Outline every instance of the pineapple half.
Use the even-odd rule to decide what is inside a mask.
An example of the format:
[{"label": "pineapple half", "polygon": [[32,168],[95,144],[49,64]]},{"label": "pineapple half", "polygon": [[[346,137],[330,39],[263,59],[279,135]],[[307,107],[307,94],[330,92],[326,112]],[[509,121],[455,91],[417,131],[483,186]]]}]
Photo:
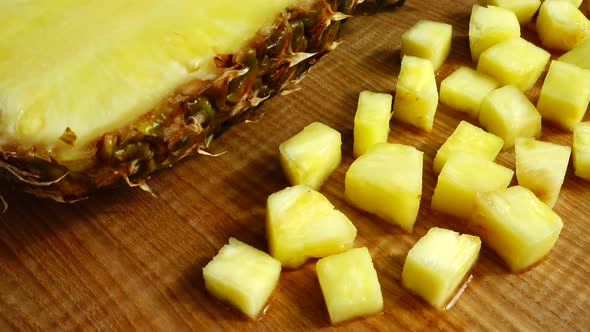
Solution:
[{"label": "pineapple half", "polygon": [[72,201],[86,196],[97,189],[125,180],[130,185],[141,184],[152,172],[169,166],[180,159],[205,149],[213,136],[228,126],[243,119],[247,112],[292,83],[323,55],[333,49],[343,21],[361,0],[181,0],[165,1],[149,0],[31,1],[0,1],[0,178],[28,192],[60,201]]}]

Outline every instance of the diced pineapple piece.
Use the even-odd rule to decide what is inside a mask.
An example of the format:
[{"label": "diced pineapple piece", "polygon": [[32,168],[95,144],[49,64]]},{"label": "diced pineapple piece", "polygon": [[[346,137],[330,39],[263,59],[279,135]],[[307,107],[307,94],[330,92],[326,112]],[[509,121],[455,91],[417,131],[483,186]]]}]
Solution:
[{"label": "diced pineapple piece", "polygon": [[401,56],[409,55],[430,60],[432,63],[435,71],[439,69],[450,53],[452,36],[452,25],[443,23],[425,20],[421,20],[403,34],[401,45]]},{"label": "diced pineapple piece", "polygon": [[516,137],[540,137],[542,126],[541,116],[534,106],[524,94],[512,84],[493,91],[486,97],[482,103],[479,115],[479,122],[483,128],[503,139],[505,150],[514,146]]},{"label": "diced pineapple piece", "polygon": [[590,22],[580,10],[568,1],[544,1],[540,8],[536,23],[537,32],[543,46],[549,48],[568,51],[576,47],[590,35]]},{"label": "diced pineapple piece", "polygon": [[452,134],[447,139],[439,149],[434,159],[433,168],[436,173],[439,173],[446,162],[452,155],[459,153],[465,153],[478,156],[488,160],[493,161],[501,150],[504,144],[502,139],[495,135],[484,131],[484,130],[465,121],[461,121]]},{"label": "diced pineapple piece", "polygon": [[514,12],[503,8],[491,6],[485,7],[474,5],[472,9],[469,26],[469,37],[470,49],[473,62],[477,62],[481,54],[489,48],[503,41],[520,36],[520,26],[517,18]]},{"label": "diced pineapple piece", "polygon": [[339,132],[326,125],[319,122],[315,122],[305,127],[301,132],[282,143],[279,147],[281,164],[285,174],[291,184],[294,185],[304,184],[316,190],[320,188],[325,181],[340,164],[341,160],[341,136]]},{"label": "diced pineapple piece", "polygon": [[545,1],[563,1],[568,2],[575,6],[577,8],[579,8],[583,1],[584,0],[542,0]]},{"label": "diced pineapple piece", "polygon": [[317,263],[316,268],[317,275],[322,291],[332,324],[336,324],[343,321],[358,317],[380,313],[383,309],[383,301],[381,289],[376,271],[373,265],[371,256],[367,248],[356,248],[340,254],[320,259]]},{"label": "diced pineapple piece", "polygon": [[[590,71],[578,67],[574,65],[558,61],[552,61],[552,62],[542,87],[539,99],[537,104],[537,108],[543,119],[548,120],[558,125],[559,127],[573,131],[575,125],[582,120],[590,102]],[[590,57],[590,53],[586,56]]]},{"label": "diced pineapple piece", "polygon": [[534,85],[541,75],[550,58],[550,53],[521,38],[513,38],[500,43],[488,49],[481,54],[477,68],[478,71],[485,73],[497,79],[501,85],[515,84],[521,91],[527,91]]},{"label": "diced pineapple piece", "polygon": [[518,138],[515,145],[516,161],[516,174],[519,185],[523,186],[531,190],[540,199],[550,207],[554,207],[558,199],[559,195],[565,176],[571,153],[571,147],[547,142],[538,141],[532,138]]},{"label": "diced pineapple piece", "polygon": [[590,70],[590,37],[588,39],[581,43],[575,48],[560,57],[559,61],[572,64],[584,69]]},{"label": "diced pineapple piece", "polygon": [[485,74],[476,71],[467,67],[461,67],[454,72],[442,81],[440,87],[440,102],[459,111],[468,113],[472,118],[477,118],[482,100],[493,90],[497,88],[499,84],[496,80]]},{"label": "diced pineapple piece", "polygon": [[292,268],[300,267],[309,257],[323,257],[339,253],[350,249],[356,236],[356,229],[349,219],[332,205],[324,195],[304,185],[299,185],[284,189],[269,196],[267,201],[266,230],[270,254],[281,262],[282,266]]},{"label": "diced pineapple piece", "polygon": [[402,60],[400,71],[398,78],[394,104],[393,109],[393,117],[396,119],[423,129],[429,133],[432,129],[435,115],[438,104],[438,94],[433,65],[430,61],[412,56],[404,56]]},{"label": "diced pineapple piece", "polygon": [[472,222],[482,229],[482,236],[484,243],[496,251],[499,256],[504,260],[513,272],[519,272],[531,266],[547,255],[558,239],[563,223],[560,217],[550,208],[540,200],[527,188],[520,186],[515,186],[510,188],[502,190],[477,194]]},{"label": "diced pineapple piece", "polygon": [[345,195],[350,203],[363,210],[373,213],[386,220],[399,226],[407,232],[412,232],[419,209],[422,191],[423,153],[412,147],[398,144],[381,143],[374,146],[352,163],[345,177]]},{"label": "diced pineapple piece", "polygon": [[520,24],[524,25],[530,22],[532,18],[537,11],[541,4],[541,0],[483,0],[482,4],[495,6],[504,8],[514,12]]},{"label": "diced pineapple piece", "polygon": [[457,153],[450,157],[443,167],[438,179],[431,202],[431,208],[437,211],[443,212],[456,217],[467,219],[471,216],[476,193],[480,192],[484,192],[507,188],[510,183],[514,173],[512,170],[484,158],[463,153]]},{"label": "diced pineapple piece", "polygon": [[206,289],[214,296],[222,301],[227,302],[241,311],[252,319],[257,319],[278,283],[281,270],[281,263],[269,255],[234,238],[229,238],[229,244],[222,247],[218,253],[203,269],[203,273]]},{"label": "diced pineapple piece", "polygon": [[478,259],[481,241],[477,236],[462,234],[446,229],[433,227],[412,247],[405,260],[402,273],[402,284],[408,289],[439,309],[444,309]]},{"label": "diced pineapple piece", "polygon": [[354,136],[353,153],[356,158],[363,154],[372,146],[377,143],[383,143],[387,142],[387,138],[390,128],[389,124],[391,117],[393,97],[389,94],[383,93],[377,93],[369,91],[362,91],[359,96],[357,109],[354,121]]},{"label": "diced pineapple piece", "polygon": [[574,132],[573,139],[573,160],[575,171],[575,175],[586,180],[590,180],[590,122],[583,122],[576,125]]}]

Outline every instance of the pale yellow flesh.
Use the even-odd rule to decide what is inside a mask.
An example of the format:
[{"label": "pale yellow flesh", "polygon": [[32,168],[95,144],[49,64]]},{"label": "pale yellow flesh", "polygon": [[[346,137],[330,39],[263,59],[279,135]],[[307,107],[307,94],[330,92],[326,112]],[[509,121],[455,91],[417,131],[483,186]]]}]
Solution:
[{"label": "pale yellow flesh", "polygon": [[590,181],[590,122],[583,122],[578,124],[575,128],[573,138],[573,160],[575,171],[576,176]]},{"label": "pale yellow flesh", "polygon": [[492,6],[484,7],[475,4],[472,9],[469,26],[469,37],[470,49],[473,62],[477,62],[481,54],[491,47],[503,41],[520,36],[520,26],[515,13],[507,9]]},{"label": "pale yellow flesh", "polygon": [[493,90],[497,88],[499,84],[496,80],[489,76],[467,67],[461,67],[454,72],[442,81],[440,87],[440,102],[458,111],[467,113],[473,118],[477,118],[481,103],[486,96]]},{"label": "pale yellow flesh", "polygon": [[367,91],[363,91],[359,94],[357,110],[354,121],[354,132],[353,155],[357,157],[365,153],[369,148],[378,143],[386,143],[390,128],[389,125],[391,117],[393,97],[390,94]]},{"label": "pale yellow flesh", "polygon": [[559,60],[560,61],[568,63],[573,64],[581,68],[590,70],[590,38],[580,44],[576,47],[560,57]]},{"label": "pale yellow flesh", "polygon": [[573,4],[568,1],[545,1],[540,8],[536,23],[536,29],[542,44],[545,48],[568,51],[576,47],[583,41],[590,36],[590,22],[580,10]]},{"label": "pale yellow flesh", "polygon": [[452,27],[450,24],[425,20],[421,20],[402,35],[401,56],[408,55],[414,56],[430,60],[432,63],[435,71],[439,69],[445,61],[449,54],[451,49],[452,31]]},{"label": "pale yellow flesh", "polygon": [[216,54],[232,53],[243,47],[263,27],[271,24],[280,12],[296,0],[253,0],[245,1],[223,0],[177,0],[169,1],[145,0],[101,0],[79,1],[59,0],[0,1],[0,122],[0,145],[12,140],[22,144],[37,144],[54,145],[68,126],[77,136],[76,146],[80,146],[107,131],[117,129],[133,121],[180,85],[194,78],[211,78],[215,74],[213,59]]},{"label": "pale yellow flesh", "polygon": [[482,4],[494,6],[504,8],[510,10],[515,13],[517,17],[520,24],[523,25],[529,23],[541,4],[541,0],[482,0]]}]

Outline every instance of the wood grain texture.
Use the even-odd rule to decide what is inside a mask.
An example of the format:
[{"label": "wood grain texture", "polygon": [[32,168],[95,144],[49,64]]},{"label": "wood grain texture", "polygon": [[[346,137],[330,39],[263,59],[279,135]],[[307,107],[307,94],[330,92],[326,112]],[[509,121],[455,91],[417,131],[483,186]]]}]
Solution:
[{"label": "wood grain texture", "polygon": [[[424,193],[415,232],[407,234],[379,219],[350,207],[343,198],[345,172],[352,161],[352,128],[357,95],[363,89],[393,93],[400,62],[399,51],[401,34],[421,18],[451,23],[454,29],[452,54],[437,76],[438,83],[460,65],[470,65],[467,29],[472,1],[438,1],[414,0],[399,10],[374,13],[366,6],[361,6],[343,33],[344,44],[314,67],[296,93],[275,98],[263,106],[264,117],[257,123],[241,124],[231,129],[212,145],[213,152],[228,151],[218,158],[201,157],[185,160],[173,168],[156,174],[149,183],[160,199],[135,189],[121,188],[104,191],[89,199],[73,205],[63,205],[0,189],[11,208],[0,217],[0,330],[60,330],[83,329],[122,330],[248,330],[273,331],[331,327],[312,261],[299,269],[284,272],[266,315],[259,321],[249,321],[206,294],[201,270],[231,236],[265,250],[264,224],[265,204],[268,195],[287,186],[278,161],[278,145],[313,121],[321,121],[340,131],[343,138],[343,163],[321,190],[359,228],[355,246],[367,246],[372,254],[384,295],[385,312],[381,315],[352,321],[335,327],[344,330],[586,330],[590,325],[590,259],[590,184],[575,177],[570,165],[556,210],[566,224],[553,251],[540,265],[523,274],[511,274],[492,251],[484,247],[474,273],[474,279],[454,308],[445,312],[436,311],[400,287],[401,269],[408,250],[432,226],[449,227],[460,231],[466,229],[460,221],[429,210],[436,178],[431,170],[435,152],[464,116],[440,105],[433,133],[428,134],[393,121],[389,141],[412,145],[425,152]],[[571,144],[572,135],[545,125],[542,140]],[[499,163],[514,168],[514,153],[513,149],[499,155]],[[528,95],[535,102],[540,91],[538,85]],[[524,36],[536,42],[534,33],[525,30]]]}]

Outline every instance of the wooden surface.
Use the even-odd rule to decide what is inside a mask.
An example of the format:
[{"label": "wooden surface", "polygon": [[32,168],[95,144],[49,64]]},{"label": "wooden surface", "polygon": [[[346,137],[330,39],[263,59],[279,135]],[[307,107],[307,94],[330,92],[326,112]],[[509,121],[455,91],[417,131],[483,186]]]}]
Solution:
[{"label": "wooden surface", "polygon": [[[401,269],[408,250],[432,225],[464,230],[460,221],[429,210],[435,179],[431,167],[436,150],[464,116],[439,106],[433,133],[427,134],[393,121],[389,141],[412,145],[425,152],[424,195],[414,234],[407,234],[379,219],[350,207],[343,199],[343,178],[352,160],[352,128],[357,94],[364,89],[393,92],[399,68],[400,35],[421,18],[452,23],[454,30],[452,54],[437,78],[438,83],[461,64],[470,64],[467,28],[472,1],[410,1],[402,9],[375,14],[362,5],[343,33],[345,43],[316,66],[302,83],[299,92],[273,99],[264,106],[265,115],[258,123],[242,124],[230,130],[212,145],[212,152],[228,151],[223,156],[192,158],[156,175],[149,183],[160,199],[155,199],[140,190],[121,188],[103,192],[88,200],[72,205],[64,205],[0,190],[11,206],[0,218],[0,330],[115,329],[203,330],[295,330],[331,327],[314,270],[315,262],[310,262],[300,269],[283,272],[279,286],[265,316],[259,321],[249,321],[209,296],[205,291],[201,270],[231,235],[261,249],[266,249],[264,233],[265,202],[268,195],[287,186],[277,159],[278,145],[313,121],[321,121],[341,131],[343,139],[343,162],[321,191],[354,222],[359,231],[355,246],[368,246],[374,260],[383,292],[385,309],[383,314],[338,325],[340,329],[406,330],[584,330],[590,328],[590,185],[574,176],[570,165],[556,210],[566,224],[555,247],[547,259],[530,271],[517,275],[509,273],[498,257],[485,246],[474,272],[474,279],[453,309],[438,313],[400,286]],[[571,134],[544,126],[542,139],[570,145]],[[514,167],[514,150],[500,154],[499,163]],[[533,102],[537,99],[538,87],[529,94]],[[534,32],[524,34],[534,41]]]}]

